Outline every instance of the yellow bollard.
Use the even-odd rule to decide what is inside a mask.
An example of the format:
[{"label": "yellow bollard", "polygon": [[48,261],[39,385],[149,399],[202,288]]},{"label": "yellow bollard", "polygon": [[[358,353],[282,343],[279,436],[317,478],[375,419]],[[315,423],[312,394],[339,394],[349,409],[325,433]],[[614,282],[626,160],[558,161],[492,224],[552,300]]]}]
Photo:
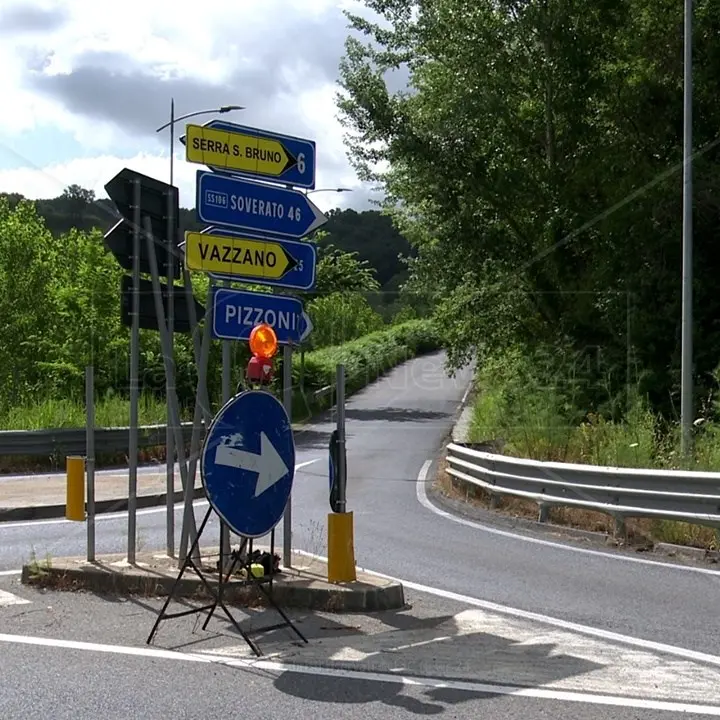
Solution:
[{"label": "yellow bollard", "polygon": [[85,462],[83,457],[75,456],[68,456],[66,459],[66,519],[74,521],[85,521]]},{"label": "yellow bollard", "polygon": [[328,514],[328,582],[333,583],[356,581],[356,572],[354,550],[353,512]]}]

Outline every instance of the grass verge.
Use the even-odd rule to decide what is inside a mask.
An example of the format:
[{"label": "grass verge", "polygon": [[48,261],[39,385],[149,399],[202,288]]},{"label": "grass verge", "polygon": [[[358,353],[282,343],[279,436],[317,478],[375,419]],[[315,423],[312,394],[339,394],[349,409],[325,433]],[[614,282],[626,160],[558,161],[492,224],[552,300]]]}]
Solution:
[{"label": "grass verge", "polygon": [[[476,390],[468,441],[495,447],[494,452],[537,460],[621,467],[718,471],[720,467],[720,428],[711,421],[702,423],[696,430],[693,459],[689,465],[680,462],[678,434],[676,427],[662,433],[659,420],[634,390],[627,391],[623,416],[613,421],[602,413],[583,410],[579,400],[584,395],[583,390],[560,373],[549,378],[539,362],[519,351],[510,351],[483,364],[476,378]],[[634,545],[647,546],[663,542],[714,550],[719,548],[717,533],[712,528],[675,521],[643,519],[627,519],[627,540]],[[605,514],[574,508],[551,508],[548,520],[553,524],[613,534],[614,520]],[[439,482],[441,491],[452,497],[490,508],[490,496],[480,488],[469,489],[441,471]],[[506,496],[492,510],[519,517],[538,519],[538,509],[536,503]]]},{"label": "grass verge", "polygon": [[[423,320],[413,320],[377,331],[342,345],[323,348],[306,354],[303,375],[304,391],[300,391],[300,363],[294,363],[293,372],[293,422],[302,423],[331,406],[334,401],[334,392],[316,393],[322,388],[335,385],[336,364],[344,363],[346,371],[346,392],[348,396],[365,387],[391,369],[412,358],[440,347],[439,339],[430,322]],[[80,428],[85,426],[85,401],[61,398],[44,400],[33,404],[11,409],[0,417],[0,428],[7,430],[26,430]],[[95,410],[97,427],[126,427],[129,423],[129,399],[116,395],[98,399]],[[64,458],[32,458],[12,456],[0,459],[0,473],[64,469]],[[166,422],[166,405],[163,399],[147,394],[140,397],[139,420],[141,425],[162,424]],[[140,449],[140,462],[165,461],[165,446]],[[127,461],[124,455],[97,458],[97,467],[117,465]],[[192,409],[185,409],[182,421],[192,421]]]}]

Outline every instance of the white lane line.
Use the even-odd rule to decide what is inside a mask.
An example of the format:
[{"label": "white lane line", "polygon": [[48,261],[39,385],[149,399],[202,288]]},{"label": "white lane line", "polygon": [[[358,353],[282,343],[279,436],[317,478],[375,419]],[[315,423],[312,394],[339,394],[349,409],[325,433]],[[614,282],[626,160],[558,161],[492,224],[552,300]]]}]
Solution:
[{"label": "white lane line", "polygon": [[[67,524],[78,525],[77,521],[70,521],[63,518],[49,519],[29,521],[20,521],[0,522],[0,533],[5,529],[28,527],[36,527],[42,525]],[[104,513],[96,515],[96,521],[106,521],[115,520],[127,515],[127,510],[108,513]],[[137,516],[150,515],[158,513],[167,513],[166,504],[161,506],[137,510]],[[296,471],[316,462],[322,458],[314,458],[314,459],[300,463],[295,466]],[[193,505],[197,507],[207,505],[207,500],[199,499],[193,502]],[[181,511],[183,503],[181,502],[175,505],[177,511]]]},{"label": "white lane line", "polygon": [[7,576],[20,575],[22,574],[22,570],[18,569],[19,570],[6,570],[0,571],[0,576]]},{"label": "white lane line", "polygon": [[13,644],[161,659],[219,665],[236,668],[259,670],[277,673],[287,673],[397,684],[409,687],[448,689],[467,692],[610,706],[630,707],[638,709],[692,713],[720,717],[720,706],[695,704],[686,702],[665,701],[571,691],[556,690],[538,687],[521,687],[480,682],[448,680],[421,676],[406,676],[397,674],[298,664],[267,660],[232,658],[215,655],[179,652],[154,648],[113,645],[19,635],[0,634],[0,642]]},{"label": "white lane line", "polygon": [[564,551],[600,557],[610,560],[639,564],[653,567],[659,570],[691,572],[709,576],[720,577],[720,571],[699,567],[682,565],[590,549],[532,537],[503,530],[455,515],[436,506],[428,498],[425,485],[428,472],[432,464],[432,460],[427,460],[422,467],[416,482],[416,493],[418,501],[427,509],[439,516],[451,521],[486,533],[521,541],[531,544],[559,549]]},{"label": "white lane line", "polygon": [[0,590],[0,608],[2,608],[15,605],[30,604],[31,601],[27,600],[7,591]]}]

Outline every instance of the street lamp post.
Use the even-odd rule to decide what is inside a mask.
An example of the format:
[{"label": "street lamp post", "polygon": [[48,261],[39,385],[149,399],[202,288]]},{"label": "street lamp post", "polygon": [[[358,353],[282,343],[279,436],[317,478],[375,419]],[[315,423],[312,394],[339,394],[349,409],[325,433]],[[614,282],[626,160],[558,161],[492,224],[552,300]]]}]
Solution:
[{"label": "street lamp post", "polygon": [[339,187],[335,188],[324,188],[305,191],[306,195],[319,192],[335,192],[339,193],[344,192],[352,192],[352,188]]},{"label": "street lamp post", "polygon": [[[167,504],[166,539],[166,552],[169,557],[174,556],[174,511],[175,475],[174,468],[175,454],[174,439],[169,399],[173,390],[169,376],[166,380],[166,396],[168,400],[168,412],[166,430],[166,461],[167,469],[166,482]],[[175,124],[186,119],[206,114],[222,114],[236,110],[243,110],[244,106],[234,105],[228,105],[213,109],[195,111],[176,117],[173,97],[170,104],[170,118],[168,122],[156,129],[157,134],[166,128],[170,129],[169,149],[170,171],[170,185],[174,185],[174,158]],[[172,361],[174,357],[174,266],[172,259],[174,252],[174,237],[168,232],[167,243],[167,255],[168,259],[167,276],[167,323],[170,342],[169,347]],[[169,206],[167,212],[172,213],[174,209]],[[174,228],[174,222],[178,218],[172,218]]]}]

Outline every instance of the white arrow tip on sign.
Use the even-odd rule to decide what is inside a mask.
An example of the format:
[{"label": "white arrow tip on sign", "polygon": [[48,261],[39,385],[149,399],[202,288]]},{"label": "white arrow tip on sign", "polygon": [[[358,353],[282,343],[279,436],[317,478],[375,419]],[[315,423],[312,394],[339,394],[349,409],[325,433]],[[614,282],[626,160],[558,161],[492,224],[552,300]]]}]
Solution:
[{"label": "white arrow tip on sign", "polygon": [[307,203],[314,215],[314,221],[310,226],[307,231],[308,235],[311,232],[324,225],[328,222],[328,217],[322,213],[322,211],[306,196]]},{"label": "white arrow tip on sign", "polygon": [[258,471],[258,476],[255,489],[255,497],[257,497],[274,485],[288,473],[289,469],[266,434],[261,431],[261,456]]},{"label": "white arrow tip on sign", "polygon": [[305,328],[301,335],[300,340],[301,342],[305,340],[313,330],[313,325],[310,317],[304,309],[302,315],[305,322]]}]

